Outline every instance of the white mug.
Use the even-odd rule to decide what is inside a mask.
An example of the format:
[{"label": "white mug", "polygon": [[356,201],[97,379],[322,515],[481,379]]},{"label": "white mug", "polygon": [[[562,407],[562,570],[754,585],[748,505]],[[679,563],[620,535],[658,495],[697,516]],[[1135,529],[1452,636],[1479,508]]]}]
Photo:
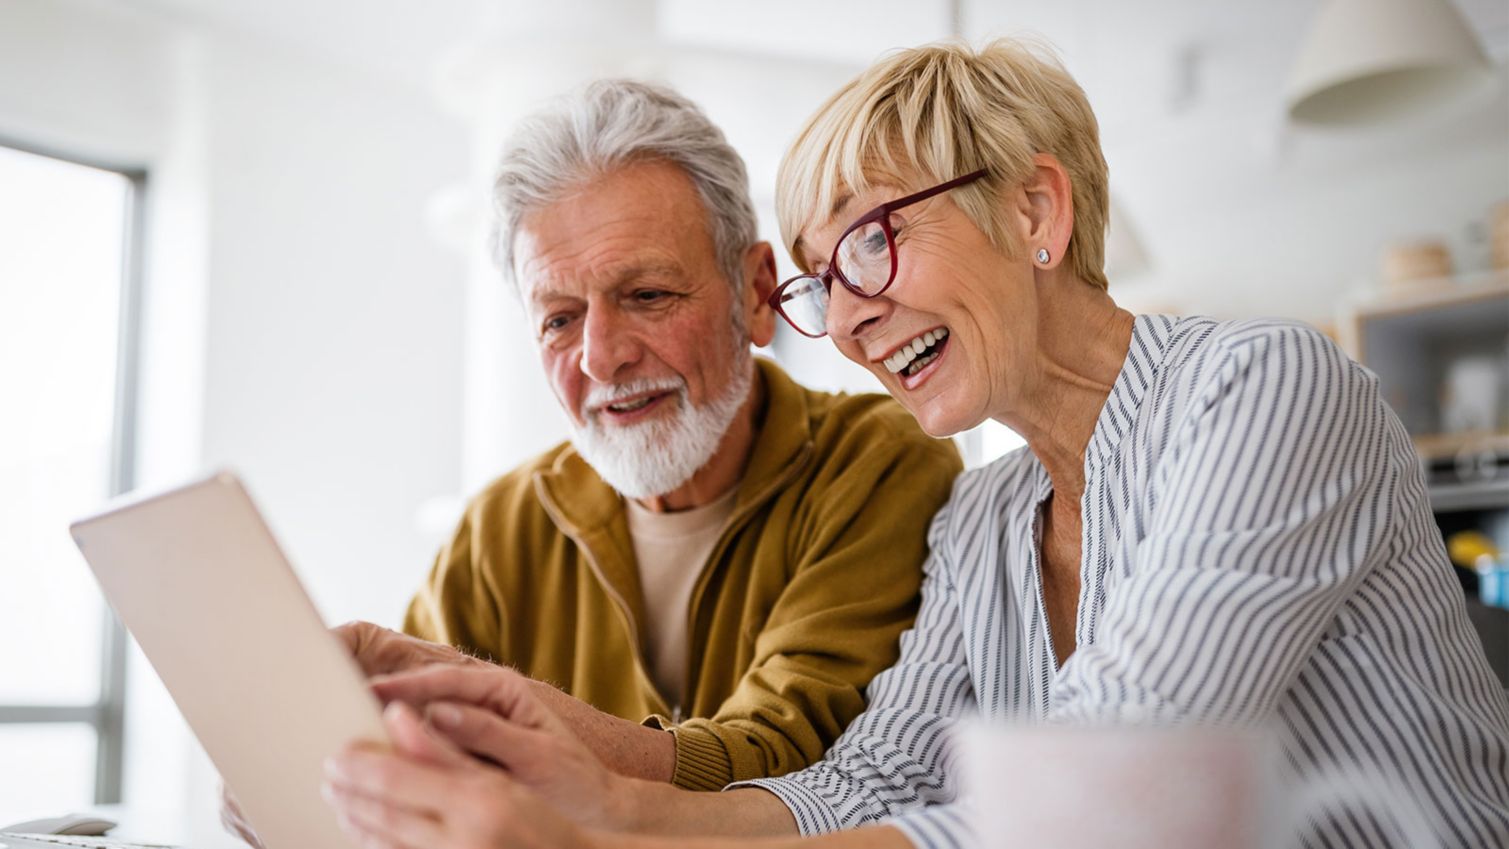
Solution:
[{"label": "white mug", "polygon": [[1376,776],[1348,773],[1320,775],[1299,782],[1282,780],[1277,743],[1265,732],[1207,728],[1017,726],[974,720],[956,729],[955,745],[963,767],[960,798],[981,848],[1048,847],[1055,849],[1288,849],[1298,846],[1308,817],[1363,808],[1375,811],[1382,827],[1394,829],[1399,845],[1420,849],[1441,847],[1418,804],[1405,793]]}]

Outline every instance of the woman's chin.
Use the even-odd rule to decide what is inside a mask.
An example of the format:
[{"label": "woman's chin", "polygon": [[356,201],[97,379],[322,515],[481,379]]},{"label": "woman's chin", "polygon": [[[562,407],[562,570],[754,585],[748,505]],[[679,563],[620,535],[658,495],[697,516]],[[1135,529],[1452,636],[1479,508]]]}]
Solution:
[{"label": "woman's chin", "polygon": [[940,398],[935,397],[927,401],[919,408],[914,409],[907,405],[922,430],[930,436],[941,439],[951,437],[969,430],[979,424],[983,419],[966,415]]}]

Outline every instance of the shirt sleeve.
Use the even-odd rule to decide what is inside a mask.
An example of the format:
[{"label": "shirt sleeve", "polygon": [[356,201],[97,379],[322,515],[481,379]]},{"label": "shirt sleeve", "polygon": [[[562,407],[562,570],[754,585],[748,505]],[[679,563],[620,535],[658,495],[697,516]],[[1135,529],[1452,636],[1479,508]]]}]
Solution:
[{"label": "shirt sleeve", "polygon": [[970,677],[961,626],[961,605],[944,560],[947,507],[933,520],[928,539],[933,552],[925,562],[919,613],[913,627],[902,635],[899,662],[875,677],[868,689],[869,706],[848,728],[821,761],[806,769],[780,778],[755,780],[732,786],[758,786],[776,795],[792,812],[803,835],[812,835],[886,820],[920,846],[969,846],[963,818],[952,802],[957,788],[947,738],[956,720],[975,710],[975,696]]},{"label": "shirt sleeve", "polygon": [[1272,325],[1225,342],[1199,384],[1151,478],[1152,504],[1145,533],[1137,543],[1126,572],[1096,625],[1094,643],[1078,649],[1064,667],[1048,718],[1057,721],[1185,721],[1249,724],[1269,717],[1346,599],[1375,563],[1389,534],[1392,495],[1413,459],[1401,427],[1380,399],[1375,379],[1312,328]]},{"label": "shirt sleeve", "polygon": [[[789,555],[791,575],[756,636],[753,659],[737,686],[713,716],[688,720],[672,727],[677,742],[673,784],[686,789],[716,791],[736,780],[786,774],[815,762],[864,708],[866,686],[898,657],[898,639],[916,616],[929,522],[946,500],[962,464],[952,446],[909,431],[900,445],[887,431],[889,442],[878,446],[876,435],[832,450],[804,500],[808,514],[793,521]],[[666,728],[663,717],[649,720]]]}]

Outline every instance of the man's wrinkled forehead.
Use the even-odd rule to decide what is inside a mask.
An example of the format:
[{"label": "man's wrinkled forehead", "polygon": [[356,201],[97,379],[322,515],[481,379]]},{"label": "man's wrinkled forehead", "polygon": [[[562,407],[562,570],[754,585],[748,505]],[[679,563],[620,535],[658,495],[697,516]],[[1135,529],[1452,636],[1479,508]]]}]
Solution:
[{"label": "man's wrinkled forehead", "polygon": [[658,163],[641,163],[614,171],[581,185],[572,192],[522,216],[515,231],[513,249],[515,277],[524,300],[534,300],[563,291],[620,284],[631,278],[657,276],[698,268],[712,255],[713,247],[705,213],[689,179],[678,168]]},{"label": "man's wrinkled forehead", "polygon": [[582,267],[554,265],[542,260],[531,263],[521,263],[517,277],[521,294],[526,304],[536,305],[563,298],[583,298],[592,290],[613,290],[636,282],[670,278],[683,274],[683,265],[672,257],[660,256],[648,251],[641,255],[621,257]]}]

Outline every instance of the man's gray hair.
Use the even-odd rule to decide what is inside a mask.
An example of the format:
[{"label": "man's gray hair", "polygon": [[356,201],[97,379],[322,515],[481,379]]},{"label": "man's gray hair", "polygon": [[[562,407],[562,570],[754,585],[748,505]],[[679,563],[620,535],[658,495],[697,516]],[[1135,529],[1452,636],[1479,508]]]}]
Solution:
[{"label": "man's gray hair", "polygon": [[680,167],[692,181],[705,208],[719,268],[738,292],[742,287],[743,255],[757,240],[757,219],[750,196],[745,163],[697,105],[668,88],[628,79],[599,80],[523,120],[506,142],[494,182],[493,255],[505,277],[517,285],[514,266],[514,241],[522,217],[561,199],[587,182],[636,161],[663,161]]}]

